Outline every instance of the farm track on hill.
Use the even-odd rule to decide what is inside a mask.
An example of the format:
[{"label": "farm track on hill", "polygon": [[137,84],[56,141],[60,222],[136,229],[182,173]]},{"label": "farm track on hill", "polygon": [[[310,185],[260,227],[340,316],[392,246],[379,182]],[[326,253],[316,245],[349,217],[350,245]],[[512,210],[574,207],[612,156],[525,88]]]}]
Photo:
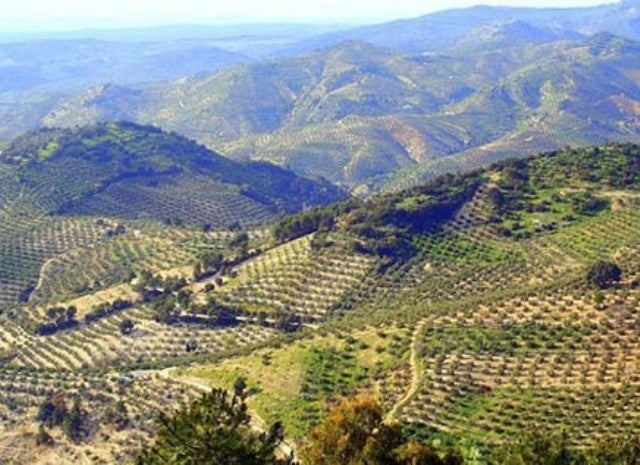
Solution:
[{"label": "farm track on hill", "polygon": [[405,395],[394,404],[387,414],[386,418],[389,420],[396,418],[399,411],[402,407],[408,403],[418,390],[420,381],[420,370],[419,351],[420,335],[427,322],[428,321],[424,320],[417,324],[413,332],[410,347],[410,354],[409,361],[412,374],[411,383]]}]

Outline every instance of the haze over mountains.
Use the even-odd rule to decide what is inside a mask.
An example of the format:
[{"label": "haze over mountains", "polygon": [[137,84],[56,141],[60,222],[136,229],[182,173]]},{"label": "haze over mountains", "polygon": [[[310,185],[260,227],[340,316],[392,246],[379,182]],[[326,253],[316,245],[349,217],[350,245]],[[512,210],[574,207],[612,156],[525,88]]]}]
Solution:
[{"label": "haze over mountains", "polygon": [[[406,186],[445,171],[480,165],[499,158],[571,145],[638,139],[640,51],[640,1],[631,0],[590,8],[548,9],[485,7],[445,11],[414,19],[324,33],[292,26],[277,34],[274,29],[258,28],[252,36],[232,28],[216,33],[205,27],[125,31],[120,42],[104,31],[100,40],[85,41],[73,39],[0,45],[0,112],[2,119],[0,138],[9,139],[35,125],[54,127],[123,120],[151,124],[186,135],[231,158],[269,160],[309,177],[322,177],[360,193]],[[168,40],[157,40],[164,33]]]},{"label": "haze over mountains", "polygon": [[580,34],[589,35],[604,31],[615,32],[631,38],[640,38],[638,11],[640,4],[637,0],[624,0],[617,3],[585,8],[521,8],[494,6],[481,6],[465,9],[446,10],[413,19],[397,21],[385,24],[367,26],[347,31],[324,35],[313,40],[315,44],[324,46],[347,40],[361,40],[408,53],[419,53],[427,51],[446,51],[463,39],[488,25],[513,21],[520,21],[527,24],[531,27],[568,35]]}]

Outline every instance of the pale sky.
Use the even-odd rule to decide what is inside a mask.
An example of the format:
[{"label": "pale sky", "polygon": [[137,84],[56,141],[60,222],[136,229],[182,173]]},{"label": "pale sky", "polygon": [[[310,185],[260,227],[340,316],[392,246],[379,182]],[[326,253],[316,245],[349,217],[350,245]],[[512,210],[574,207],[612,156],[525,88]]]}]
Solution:
[{"label": "pale sky", "polygon": [[193,0],[0,0],[0,30],[7,32],[21,30],[58,30],[97,27],[118,27],[189,23],[270,22],[326,22],[349,23],[380,22],[394,19],[414,17],[442,9],[472,6],[479,3],[514,6],[586,6],[613,2],[613,0],[454,0],[442,1],[416,0]]}]

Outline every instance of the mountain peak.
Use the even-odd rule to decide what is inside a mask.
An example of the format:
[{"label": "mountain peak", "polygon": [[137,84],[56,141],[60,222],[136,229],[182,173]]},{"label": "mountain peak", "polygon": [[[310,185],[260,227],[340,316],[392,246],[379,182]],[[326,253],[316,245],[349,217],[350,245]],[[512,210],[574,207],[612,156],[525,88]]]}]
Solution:
[{"label": "mountain peak", "polygon": [[600,32],[590,37],[586,42],[590,52],[594,56],[599,56],[630,51],[637,51],[639,47],[638,43],[629,39],[607,32]]},{"label": "mountain peak", "polygon": [[491,22],[480,26],[472,30],[456,43],[456,48],[468,49],[487,48],[497,48],[519,46],[526,44],[538,44],[561,40],[579,40],[584,37],[578,33],[557,28],[544,27],[532,24],[520,19],[510,19]]},{"label": "mountain peak", "polygon": [[358,40],[346,40],[325,50],[327,53],[332,54],[344,59],[358,61],[365,60],[369,61],[373,57],[381,56],[386,54],[384,49],[366,42]]}]

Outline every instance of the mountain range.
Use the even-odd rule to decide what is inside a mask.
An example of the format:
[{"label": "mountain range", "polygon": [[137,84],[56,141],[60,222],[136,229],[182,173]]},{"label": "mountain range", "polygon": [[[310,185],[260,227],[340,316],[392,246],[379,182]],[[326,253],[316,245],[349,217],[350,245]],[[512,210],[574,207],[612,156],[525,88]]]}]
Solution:
[{"label": "mountain range", "polygon": [[[620,2],[593,7],[573,8],[538,8],[491,6],[479,6],[463,9],[450,9],[415,18],[324,34],[298,45],[298,48],[323,47],[349,40],[360,40],[408,53],[435,52],[447,51],[489,25],[517,21],[528,24],[530,28],[544,31],[548,38],[550,34],[559,36],[580,34],[588,36],[604,31],[615,32],[630,38],[640,39],[640,23],[638,8],[640,4],[637,0],[624,0]],[[540,36],[536,34],[536,40],[541,40]]]},{"label": "mountain range", "polygon": [[[363,193],[397,182],[396,171],[414,171],[418,180],[445,170],[482,166],[487,161],[575,144],[603,143],[607,140],[634,140],[638,135],[640,45],[631,40],[603,33],[577,42],[563,40],[524,46],[482,50],[476,41],[476,50],[444,55],[403,55],[360,42],[349,42],[305,56],[238,66],[203,78],[186,79],[151,89],[137,90],[115,85],[99,86],[63,102],[42,120],[47,126],[69,126],[124,119],[148,123],[185,134],[234,159],[264,159],[286,166],[305,176],[320,176]],[[521,29],[521,25],[509,23],[489,39]]]},{"label": "mountain range", "polygon": [[[38,84],[28,91],[0,94],[5,103],[0,109],[9,115],[0,128],[0,138],[10,138],[32,126],[63,127],[124,120],[153,125],[185,135],[235,160],[266,160],[289,168],[306,177],[321,177],[363,196],[380,189],[401,189],[441,173],[478,167],[494,160],[572,145],[603,143],[609,140],[634,141],[638,139],[639,86],[638,2],[631,0],[592,8],[548,9],[485,7],[445,11],[410,20],[336,31],[265,48],[261,58],[210,48],[164,50],[159,56],[140,54],[133,45],[128,56],[142,55],[143,59],[128,67],[124,58],[109,81],[79,92],[47,92]],[[167,81],[172,74],[185,76],[173,81],[142,85],[145,75]],[[196,73],[209,62],[209,73]],[[99,66],[96,75],[106,75]]]}]

